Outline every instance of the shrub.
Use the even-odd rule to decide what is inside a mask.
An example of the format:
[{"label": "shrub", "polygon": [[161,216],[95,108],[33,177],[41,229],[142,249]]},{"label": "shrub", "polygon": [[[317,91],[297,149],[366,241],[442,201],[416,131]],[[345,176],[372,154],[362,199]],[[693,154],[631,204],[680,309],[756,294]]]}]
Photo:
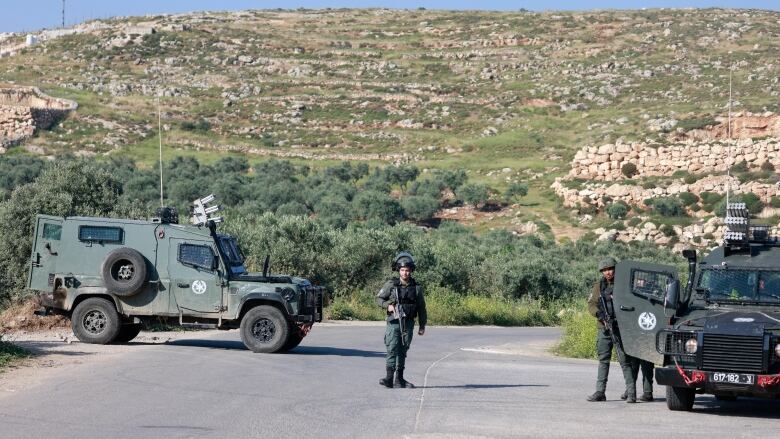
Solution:
[{"label": "shrub", "polygon": [[680,199],[676,197],[659,197],[652,200],[652,209],[662,216],[673,217],[685,216],[685,209]]},{"label": "shrub", "polygon": [[735,164],[731,166],[731,172],[734,173],[741,173],[746,172],[748,171],[748,167],[747,163],[744,159],[743,161],[735,163]]},{"label": "shrub", "polygon": [[631,178],[639,173],[636,165],[634,163],[628,162],[621,166],[621,173],[628,178]]},{"label": "shrub", "polygon": [[668,224],[662,224],[659,230],[666,236],[669,237],[677,236],[677,234],[672,226]]},{"label": "shrub", "polygon": [[399,202],[386,193],[370,190],[366,190],[357,194],[354,199],[352,204],[358,217],[365,220],[377,220],[392,225],[403,218],[403,210]]},{"label": "shrub", "polygon": [[401,205],[405,213],[406,217],[416,221],[423,221],[432,218],[439,208],[441,204],[438,199],[427,195],[414,195],[405,197],[401,201]]},{"label": "shrub", "polygon": [[684,206],[690,206],[695,203],[699,201],[699,197],[692,193],[688,192],[682,192],[677,195],[678,197],[681,201]]},{"label": "shrub", "polygon": [[684,177],[683,180],[685,183],[690,185],[691,184],[695,183],[700,178],[695,175],[689,174]]},{"label": "shrub", "polygon": [[606,206],[606,212],[609,217],[613,219],[621,219],[625,218],[627,214],[629,209],[627,204],[621,201],[619,201]]},{"label": "shrub", "polygon": [[763,171],[769,172],[773,172],[775,171],[775,167],[768,159],[761,164],[760,169]]},{"label": "shrub", "polygon": [[774,208],[780,208],[780,196],[772,196],[770,200],[769,205]]},{"label": "shrub", "polygon": [[631,218],[627,221],[627,225],[631,227],[635,227],[639,225],[641,223],[641,219],[637,217],[633,217],[635,218]]}]

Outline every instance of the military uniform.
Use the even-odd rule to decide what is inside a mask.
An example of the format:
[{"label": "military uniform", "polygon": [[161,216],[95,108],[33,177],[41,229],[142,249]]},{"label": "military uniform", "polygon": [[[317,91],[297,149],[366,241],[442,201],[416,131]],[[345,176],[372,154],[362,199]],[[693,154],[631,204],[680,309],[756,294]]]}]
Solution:
[{"label": "military uniform", "polygon": [[[636,393],[635,384],[638,365],[633,358],[626,355],[620,345],[614,346],[610,333],[603,323],[604,313],[608,313],[613,321],[615,316],[613,307],[612,296],[614,284],[614,277],[610,282],[603,276],[594,286],[588,301],[588,310],[590,314],[598,319],[598,324],[596,346],[599,364],[596,385],[596,392],[587,399],[591,401],[606,401],[605,393],[613,347],[616,350],[623,374],[626,387],[625,395],[627,402],[636,402]],[[599,266],[600,271],[609,268],[614,268],[615,263],[614,259],[608,258],[601,262]],[[600,297],[604,297],[607,306],[606,310],[601,309],[601,302]],[[615,325],[616,339],[620,339],[619,329]]]},{"label": "military uniform", "polygon": [[[419,319],[419,328],[421,332],[425,329],[427,322],[427,311],[422,286],[411,276],[408,281],[404,282],[399,278],[393,278],[387,281],[380,290],[376,298],[377,304],[386,310],[389,305],[397,306],[403,317],[399,319],[395,317],[394,313],[388,311],[386,320],[387,324],[384,339],[386,350],[386,378],[380,380],[380,384],[390,387],[414,387],[404,379],[405,360],[414,334],[415,319]],[[393,267],[396,268],[398,259],[397,257]],[[399,321],[403,319],[403,328]],[[393,372],[395,372],[395,380],[393,381]]]}]

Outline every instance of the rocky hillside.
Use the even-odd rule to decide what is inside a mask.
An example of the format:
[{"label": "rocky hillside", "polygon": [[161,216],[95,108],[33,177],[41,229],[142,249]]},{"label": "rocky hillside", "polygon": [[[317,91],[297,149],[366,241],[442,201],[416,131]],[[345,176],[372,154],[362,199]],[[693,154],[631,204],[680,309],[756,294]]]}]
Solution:
[{"label": "rocky hillside", "polygon": [[[247,154],[256,161],[270,155],[308,161],[358,160],[374,163],[414,163],[421,168],[463,168],[495,190],[495,199],[512,182],[527,182],[531,190],[519,205],[499,206],[499,212],[468,213],[465,221],[484,227],[509,227],[521,232],[551,229],[556,235],[576,237],[589,230],[611,239],[621,233],[633,240],[648,222],[668,231],[658,243],[693,242],[683,230],[718,213],[713,195],[724,189],[724,145],[728,147],[727,107],[730,70],[733,75],[733,109],[740,114],[732,128],[732,159],[742,193],[756,193],[767,221],[777,225],[778,122],[780,83],[780,13],[754,10],[690,9],[561,13],[512,13],[368,10],[252,11],[233,13],[202,13],[96,21],[65,30],[41,32],[31,39],[9,33],[0,38],[0,85],[34,86],[55,97],[76,101],[80,107],[61,123],[14,148],[48,156],[63,153],[132,158],[144,167],[156,160],[158,95],[167,154],[195,154],[208,161],[227,151]],[[671,215],[646,200],[653,197],[683,205]],[[625,203],[626,213],[606,212],[615,203]],[[465,218],[450,210],[448,217]]]}]

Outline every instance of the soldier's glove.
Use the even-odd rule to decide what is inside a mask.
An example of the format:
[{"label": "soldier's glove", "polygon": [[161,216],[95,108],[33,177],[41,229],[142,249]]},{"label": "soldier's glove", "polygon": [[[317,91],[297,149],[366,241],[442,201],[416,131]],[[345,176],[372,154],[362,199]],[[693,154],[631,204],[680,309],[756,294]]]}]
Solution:
[{"label": "soldier's glove", "polygon": [[396,304],[396,300],[395,297],[391,297],[385,302],[389,305],[394,305]]}]

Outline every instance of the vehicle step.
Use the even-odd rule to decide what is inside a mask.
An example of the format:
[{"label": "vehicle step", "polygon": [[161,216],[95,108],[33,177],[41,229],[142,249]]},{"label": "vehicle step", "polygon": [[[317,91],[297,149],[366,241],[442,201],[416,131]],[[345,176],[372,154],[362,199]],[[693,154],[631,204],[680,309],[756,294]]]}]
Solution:
[{"label": "vehicle step", "polygon": [[217,329],[218,325],[215,323],[203,323],[193,322],[191,323],[181,323],[180,326],[184,328],[209,329]]}]

